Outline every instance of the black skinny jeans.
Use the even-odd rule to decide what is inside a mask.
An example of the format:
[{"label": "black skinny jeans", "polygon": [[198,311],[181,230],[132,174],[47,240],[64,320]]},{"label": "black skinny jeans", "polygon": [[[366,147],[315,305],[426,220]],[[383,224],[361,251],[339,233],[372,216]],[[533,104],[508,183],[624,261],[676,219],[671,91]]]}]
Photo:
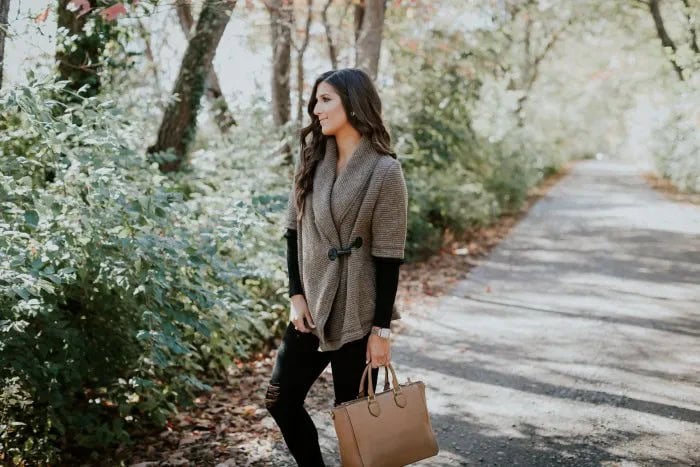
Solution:
[{"label": "black skinny jeans", "polygon": [[[347,343],[335,351],[318,352],[319,339],[313,334],[297,331],[290,321],[280,345],[266,395],[266,407],[279,426],[289,450],[300,467],[315,467],[324,466],[315,425],[304,407],[304,401],[311,386],[330,362],[332,370],[335,399],[335,405],[357,398],[360,380],[366,364],[366,350],[369,333],[361,339]],[[373,387],[376,391],[378,368],[372,369]],[[367,380],[364,389],[367,391]]]}]

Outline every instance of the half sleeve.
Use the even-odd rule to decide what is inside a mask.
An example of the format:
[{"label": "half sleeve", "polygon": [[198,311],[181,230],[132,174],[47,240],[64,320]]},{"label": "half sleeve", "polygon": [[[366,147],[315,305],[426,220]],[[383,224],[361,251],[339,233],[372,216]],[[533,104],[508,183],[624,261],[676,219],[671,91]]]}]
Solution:
[{"label": "half sleeve", "polygon": [[299,172],[300,168],[300,162],[301,154],[297,154],[294,160],[294,168],[288,197],[287,210],[286,210],[284,230],[288,229],[297,230],[298,228],[296,219],[297,215],[297,211],[295,199],[296,176]]},{"label": "half sleeve", "polygon": [[407,223],[408,195],[401,164],[397,161],[386,170],[372,216],[372,230],[371,253],[375,257],[396,258],[403,259],[407,232]]},{"label": "half sleeve", "polygon": [[285,224],[285,229],[297,230],[297,222],[296,220],[297,212],[295,200],[295,185],[292,181],[292,187],[289,193],[287,208]]}]

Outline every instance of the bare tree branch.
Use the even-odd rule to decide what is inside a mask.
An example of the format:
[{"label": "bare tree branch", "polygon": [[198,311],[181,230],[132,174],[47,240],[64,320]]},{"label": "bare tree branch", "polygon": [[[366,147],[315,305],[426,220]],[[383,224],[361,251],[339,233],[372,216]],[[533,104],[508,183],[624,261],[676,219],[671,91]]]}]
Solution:
[{"label": "bare tree branch", "polygon": [[337,70],[338,66],[337,53],[330,24],[327,16],[327,12],[333,1],[334,0],[327,0],[321,14],[322,22],[324,26],[325,30],[329,53],[332,68]]},{"label": "bare tree branch", "polygon": [[162,88],[158,72],[158,68],[154,56],[151,44],[150,36],[150,32],[146,28],[141,19],[142,18],[136,18],[137,22],[137,28],[141,37],[144,41],[145,47],[145,56],[149,63],[149,68],[151,69],[156,87],[159,92]]},{"label": "bare tree branch", "polygon": [[570,18],[567,22],[562,25],[558,30],[554,31],[540,52],[541,53],[535,55],[531,66],[528,67],[527,80],[523,85],[524,94],[518,99],[518,103],[516,113],[520,127],[524,124],[524,117],[523,112],[524,106],[537,79],[539,77],[540,65],[543,60],[551,51],[559,38],[565,30],[573,24],[573,19]]},{"label": "bare tree branch", "polygon": [[662,47],[671,49],[670,60],[675,71],[681,81],[684,81],[683,70],[677,62],[674,55],[677,51],[677,47],[668,34],[665,27],[659,6],[659,0],[649,0],[648,3],[649,10],[652,16],[657,32],[658,37],[661,39]]}]

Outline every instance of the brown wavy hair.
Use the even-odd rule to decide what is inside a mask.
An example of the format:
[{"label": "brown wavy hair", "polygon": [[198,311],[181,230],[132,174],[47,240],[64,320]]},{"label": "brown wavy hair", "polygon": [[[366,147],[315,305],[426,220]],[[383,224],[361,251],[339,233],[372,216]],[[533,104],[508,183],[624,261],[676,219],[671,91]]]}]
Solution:
[{"label": "brown wavy hair", "polygon": [[[316,168],[325,155],[326,145],[329,136],[323,135],[319,119],[313,112],[317,102],[316,94],[318,86],[322,81],[331,85],[340,96],[341,102],[350,124],[362,135],[367,137],[377,152],[397,158],[390,145],[390,136],[382,120],[382,105],[377,91],[370,77],[363,70],[356,68],[346,68],[324,72],[318,76],[315,82],[308,102],[307,111],[312,123],[300,130],[300,142],[301,146],[299,167],[295,175],[295,201],[297,209],[297,221],[301,220],[304,208],[304,202],[307,196],[313,189],[313,180]],[[306,142],[310,133],[310,141]]]}]

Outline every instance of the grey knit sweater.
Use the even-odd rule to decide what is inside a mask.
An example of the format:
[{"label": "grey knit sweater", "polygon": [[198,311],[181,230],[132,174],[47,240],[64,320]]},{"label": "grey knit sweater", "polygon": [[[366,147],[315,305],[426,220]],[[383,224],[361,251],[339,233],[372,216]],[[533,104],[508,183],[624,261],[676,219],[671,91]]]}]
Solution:
[{"label": "grey knit sweater", "polygon": [[[391,316],[398,286],[399,268],[404,260],[396,258],[373,257],[375,272],[375,281],[376,287],[374,320],[372,325],[387,329],[390,325]],[[297,231],[292,229],[287,229],[285,236],[287,240],[288,291],[289,297],[299,294],[304,294],[299,274],[297,243]]]},{"label": "grey knit sweater", "polygon": [[[320,351],[336,350],[345,343],[361,338],[369,332],[374,319],[376,288],[372,256],[403,259],[407,224],[407,192],[400,161],[375,150],[368,138],[363,136],[345,168],[336,179],[337,149],[334,136],[327,138],[324,158],[318,164],[314,177],[313,190],[307,197],[301,219],[297,221],[297,208],[294,199],[294,186],[290,192],[285,228],[296,229],[300,276],[309,310],[317,326],[312,332],[318,336]],[[394,304],[391,319],[400,319],[400,315]]]}]

